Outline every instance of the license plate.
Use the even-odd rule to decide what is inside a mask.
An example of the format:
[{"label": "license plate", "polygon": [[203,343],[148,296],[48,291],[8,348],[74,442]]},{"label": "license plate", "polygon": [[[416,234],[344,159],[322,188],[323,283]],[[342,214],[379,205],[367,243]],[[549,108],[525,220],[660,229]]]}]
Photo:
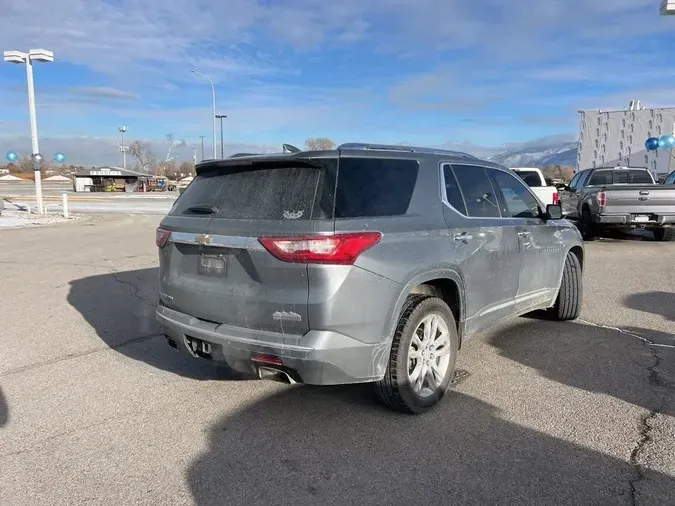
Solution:
[{"label": "license plate", "polygon": [[650,217],[645,215],[637,215],[633,217],[633,221],[636,222],[646,222],[650,221]]},{"label": "license plate", "polygon": [[221,275],[225,273],[226,269],[226,261],[223,256],[211,255],[206,255],[204,254],[200,256],[199,265],[199,270],[200,274],[211,275]]}]

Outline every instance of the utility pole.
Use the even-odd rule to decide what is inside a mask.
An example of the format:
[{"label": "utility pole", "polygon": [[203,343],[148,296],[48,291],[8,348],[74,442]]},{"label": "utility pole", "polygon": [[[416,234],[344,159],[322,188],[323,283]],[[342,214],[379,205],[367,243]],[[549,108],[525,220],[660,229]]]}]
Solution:
[{"label": "utility pole", "polygon": [[220,119],[220,141],[221,145],[220,147],[221,155],[221,159],[224,159],[224,152],[223,131],[223,118],[227,118],[227,115],[216,115],[216,118]]},{"label": "utility pole", "polygon": [[201,142],[201,159],[204,160],[204,140],[205,136],[200,136]]},{"label": "utility pole", "polygon": [[193,165],[196,166],[197,160],[197,148],[195,147],[193,147]]}]

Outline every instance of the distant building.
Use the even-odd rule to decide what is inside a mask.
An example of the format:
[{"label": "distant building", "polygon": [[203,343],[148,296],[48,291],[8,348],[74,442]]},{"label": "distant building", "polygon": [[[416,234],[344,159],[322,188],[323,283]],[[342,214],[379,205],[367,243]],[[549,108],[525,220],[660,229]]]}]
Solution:
[{"label": "distant building", "polygon": [[93,167],[89,170],[82,170],[77,172],[73,175],[74,179],[74,191],[79,192],[102,192],[106,191],[129,192],[134,192],[138,190],[138,186],[144,179],[148,179],[149,175],[118,167],[105,166],[103,167]]},{"label": "distant building", "polygon": [[576,170],[581,170],[594,167],[623,165],[628,166],[647,167],[656,177],[670,172],[674,166],[670,150],[646,151],[644,142],[650,137],[660,137],[661,135],[675,133],[675,107],[647,109],[641,106],[639,101],[632,101],[627,109],[620,111],[580,111],[581,120]]}]

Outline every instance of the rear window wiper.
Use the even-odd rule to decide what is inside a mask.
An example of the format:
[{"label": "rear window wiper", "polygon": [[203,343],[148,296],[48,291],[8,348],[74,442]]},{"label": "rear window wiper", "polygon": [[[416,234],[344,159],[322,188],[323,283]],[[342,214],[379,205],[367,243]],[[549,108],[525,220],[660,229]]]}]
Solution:
[{"label": "rear window wiper", "polygon": [[205,214],[214,214],[218,212],[219,208],[213,205],[202,204],[198,204],[189,207],[185,209],[184,213]]}]

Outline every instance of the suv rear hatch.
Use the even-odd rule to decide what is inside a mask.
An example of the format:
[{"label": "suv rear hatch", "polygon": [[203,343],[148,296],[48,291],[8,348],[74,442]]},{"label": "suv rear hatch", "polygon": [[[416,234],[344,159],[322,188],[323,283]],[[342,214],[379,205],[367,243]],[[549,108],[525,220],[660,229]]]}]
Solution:
[{"label": "suv rear hatch", "polygon": [[[173,309],[209,322],[268,331],[299,334],[307,333],[308,271],[297,241],[290,244],[261,238],[278,237],[304,238],[334,232],[333,210],[336,158],[304,159],[289,156],[225,160],[208,163],[198,167],[195,179],[178,199],[157,232],[160,260],[159,290],[161,303]],[[285,253],[291,257],[280,260]]]}]

